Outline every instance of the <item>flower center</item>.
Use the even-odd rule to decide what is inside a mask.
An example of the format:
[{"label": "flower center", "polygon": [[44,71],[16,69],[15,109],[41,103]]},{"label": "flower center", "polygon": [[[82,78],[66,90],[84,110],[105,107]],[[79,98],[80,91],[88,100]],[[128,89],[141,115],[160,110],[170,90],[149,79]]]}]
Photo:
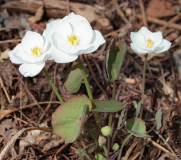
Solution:
[{"label": "flower center", "polygon": [[145,42],[145,46],[148,48],[152,47],[153,46],[153,42],[149,37]]},{"label": "flower center", "polygon": [[77,45],[79,43],[79,39],[78,38],[75,34],[71,33],[70,36],[67,36],[68,42],[72,45]]},{"label": "flower center", "polygon": [[36,46],[37,47],[32,48],[31,50],[31,54],[34,56],[39,57],[42,53],[42,52],[41,48]]}]

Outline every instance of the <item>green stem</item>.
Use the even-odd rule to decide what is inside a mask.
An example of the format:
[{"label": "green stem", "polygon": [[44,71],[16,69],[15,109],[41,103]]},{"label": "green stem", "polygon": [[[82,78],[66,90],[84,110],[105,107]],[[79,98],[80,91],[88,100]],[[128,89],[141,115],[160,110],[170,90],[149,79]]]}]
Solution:
[{"label": "green stem", "polygon": [[83,75],[84,81],[88,95],[90,100],[93,101],[93,97],[91,92],[89,84],[85,71],[82,63],[80,59],[79,60],[79,56],[77,60],[81,71]]},{"label": "green stem", "polygon": [[[115,100],[116,90],[116,82],[114,80],[113,84],[112,95],[112,100]],[[111,128],[112,125],[113,113],[110,113],[109,117],[109,121],[108,124]]]},{"label": "green stem", "polygon": [[[90,100],[93,102],[94,99],[93,98],[92,92],[91,92],[89,84],[85,71],[82,63],[80,59],[79,60],[79,56],[77,60],[81,71],[83,75],[84,81],[88,95]],[[93,114],[98,128],[99,127],[100,129],[99,124],[99,114],[97,112],[93,111]]]},{"label": "green stem", "polygon": [[148,54],[146,54],[145,57],[143,69],[143,73],[142,82],[142,91],[141,102],[142,106],[144,102],[144,98],[145,84],[145,76],[146,72],[147,60]]},{"label": "green stem", "polygon": [[105,153],[106,157],[108,157],[108,153],[109,154],[107,149],[105,145],[102,146]]},{"label": "green stem", "polygon": [[132,137],[132,134],[129,134],[123,142],[119,153],[118,160],[121,160],[122,153],[124,146],[128,140]]},{"label": "green stem", "polygon": [[57,88],[56,87],[51,79],[51,78],[46,69],[44,67],[43,70],[49,82],[57,97],[62,104],[64,102],[62,98],[58,92]]}]

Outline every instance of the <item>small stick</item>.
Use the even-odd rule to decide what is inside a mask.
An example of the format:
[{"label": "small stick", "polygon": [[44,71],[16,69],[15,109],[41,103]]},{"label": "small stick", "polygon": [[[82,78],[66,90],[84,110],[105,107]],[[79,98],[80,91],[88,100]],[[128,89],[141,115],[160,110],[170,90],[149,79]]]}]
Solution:
[{"label": "small stick", "polygon": [[149,140],[147,141],[153,144],[154,146],[158,148],[164,152],[169,154],[173,156],[174,157],[177,159],[177,160],[180,160],[178,159],[177,158],[177,156],[176,158],[175,155],[174,154],[170,152],[166,149],[154,141],[150,139],[146,139]]},{"label": "small stick", "polygon": [[45,112],[38,103],[34,96],[33,95],[27,87],[21,77],[19,72],[17,70],[14,65],[12,65],[16,73],[17,74],[20,81],[23,85],[26,91],[35,103],[37,103],[38,108],[42,111],[43,114]]},{"label": "small stick", "polygon": [[[163,26],[168,25],[169,28],[172,28],[176,29],[181,30],[181,25],[180,25],[173,23],[168,23],[167,21],[156,19],[158,18],[148,17],[147,15],[147,20],[150,22],[155,23],[161,25],[165,25]],[[139,15],[136,15],[137,18],[142,20],[143,18],[143,16],[138,14]]]},{"label": "small stick", "polygon": [[117,12],[119,15],[123,20],[127,25],[129,22],[129,21],[124,14],[120,8],[117,2],[117,0],[113,0],[113,3],[115,7]]},{"label": "small stick", "polygon": [[13,40],[8,40],[0,41],[0,44],[8,43],[12,43],[21,42],[21,39],[17,39]]},{"label": "small stick", "polygon": [[67,6],[67,15],[70,14],[70,5],[69,0],[66,0]]},{"label": "small stick", "polygon": [[0,83],[5,93],[7,99],[9,103],[11,102],[10,98],[4,85],[2,79],[0,75]]},{"label": "small stick", "polygon": [[144,8],[143,2],[144,1],[140,0],[139,1],[140,8],[143,16],[143,21],[144,25],[148,28],[147,20]]},{"label": "small stick", "polygon": [[99,83],[98,80],[97,80],[95,75],[93,71],[87,56],[86,54],[84,55],[87,65],[88,63],[88,67],[91,73],[93,78],[97,85],[101,90],[105,96],[107,100],[108,98],[109,100],[109,98],[106,92]]}]

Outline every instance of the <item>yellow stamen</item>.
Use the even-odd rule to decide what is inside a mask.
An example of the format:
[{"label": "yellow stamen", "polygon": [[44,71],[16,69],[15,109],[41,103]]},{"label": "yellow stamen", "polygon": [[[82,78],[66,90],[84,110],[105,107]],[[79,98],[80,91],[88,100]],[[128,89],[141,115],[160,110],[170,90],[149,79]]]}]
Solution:
[{"label": "yellow stamen", "polygon": [[31,50],[31,54],[34,56],[39,57],[42,53],[42,52],[41,48],[40,48],[36,46],[37,47],[32,48]]},{"label": "yellow stamen", "polygon": [[71,33],[70,36],[67,36],[68,42],[72,45],[77,45],[79,43],[79,39],[78,38],[75,34]]},{"label": "yellow stamen", "polygon": [[150,38],[145,41],[145,45],[148,49],[149,48],[153,46],[153,42]]}]

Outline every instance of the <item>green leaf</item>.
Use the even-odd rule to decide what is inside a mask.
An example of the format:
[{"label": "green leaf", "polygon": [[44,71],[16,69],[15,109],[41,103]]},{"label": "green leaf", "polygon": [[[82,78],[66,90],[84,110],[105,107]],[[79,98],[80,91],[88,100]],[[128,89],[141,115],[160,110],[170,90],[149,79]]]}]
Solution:
[{"label": "green leaf", "polygon": [[141,138],[145,137],[149,137],[150,136],[146,134],[146,128],[145,123],[142,119],[138,118],[134,118],[129,120],[128,120],[126,124],[126,128],[128,131],[130,133],[137,137],[143,137]]},{"label": "green leaf", "polygon": [[156,126],[157,124],[156,129],[159,130],[163,127],[163,113],[161,108],[159,109],[158,109],[155,116],[156,124]]},{"label": "green leaf", "polygon": [[135,115],[136,113],[136,117],[138,117],[140,113],[142,107],[141,104],[141,100],[138,104],[136,103],[138,102],[134,101],[132,102],[134,107],[135,107],[136,110]]},{"label": "green leaf", "polygon": [[121,115],[119,117],[118,125],[117,126],[117,130],[121,129],[123,126],[127,116],[127,110],[129,109],[126,108],[121,111]]},{"label": "green leaf", "polygon": [[105,100],[101,101],[95,101],[94,103],[96,107],[97,108],[92,109],[95,111],[100,112],[116,112],[122,110],[124,107],[122,103],[117,101],[109,100]]},{"label": "green leaf", "polygon": [[71,98],[58,107],[56,111],[53,113],[52,118],[53,133],[54,133],[59,136],[60,136],[65,139],[65,143],[70,143],[74,142],[79,135],[80,132],[85,119],[86,112],[89,107],[89,111],[91,110],[92,106],[91,102],[84,94],[83,96],[79,96]]},{"label": "green leaf", "polygon": [[106,57],[106,67],[108,75],[109,78],[111,82],[115,81],[118,78],[120,70],[122,66],[123,62],[126,52],[126,43],[123,41],[121,41],[119,40],[118,48],[115,47],[115,37],[111,42],[108,48],[108,51]]},{"label": "green leaf", "polygon": [[67,72],[65,72],[65,75],[66,79],[64,85],[66,87],[67,91],[73,94],[74,93],[78,92],[80,88],[83,78],[82,72],[81,71],[78,66],[73,67],[69,68]]},{"label": "green leaf", "polygon": [[96,160],[108,160],[100,154],[96,154],[95,157]]}]

